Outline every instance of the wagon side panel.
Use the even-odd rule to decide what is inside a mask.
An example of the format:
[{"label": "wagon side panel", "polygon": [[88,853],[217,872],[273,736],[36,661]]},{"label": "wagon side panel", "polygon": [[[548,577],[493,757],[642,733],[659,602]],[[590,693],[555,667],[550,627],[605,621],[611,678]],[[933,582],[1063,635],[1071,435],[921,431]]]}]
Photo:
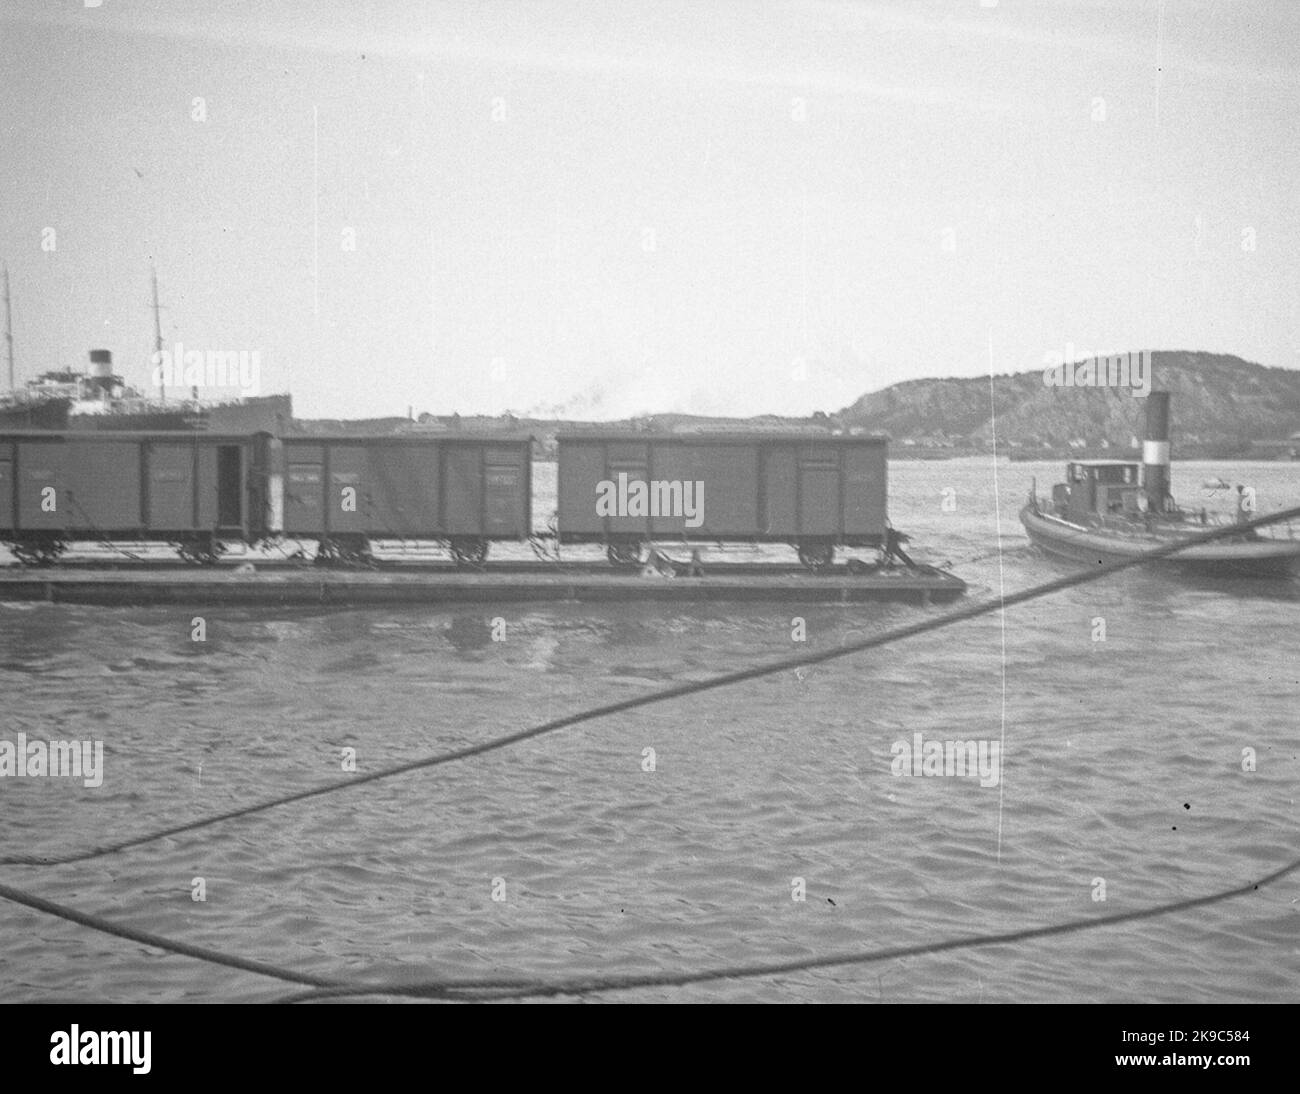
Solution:
[{"label": "wagon side panel", "polygon": [[16,527],[15,505],[16,499],[13,466],[13,445],[0,440],[0,534],[12,533]]},{"label": "wagon side panel", "polygon": [[[648,477],[649,489],[660,498],[660,515],[652,517],[652,530],[658,535],[719,538],[752,538],[759,533],[758,447],[747,444],[672,443],[656,445]],[[685,511],[688,498],[692,502],[690,514]]]},{"label": "wagon side panel", "polygon": [[419,538],[436,538],[441,532],[439,524],[439,446],[435,443],[416,445],[374,445],[368,452],[368,487],[370,510],[370,531],[375,537],[393,536]]},{"label": "wagon side panel", "polygon": [[82,532],[105,534],[110,532],[133,533],[140,529],[141,491],[140,442],[106,441],[75,437],[69,439],[65,447],[63,502],[68,506],[64,527]]},{"label": "wagon side panel", "polygon": [[887,445],[877,443],[847,446],[844,451],[844,531],[846,538],[856,539],[883,540],[887,526]]},{"label": "wagon side panel", "polygon": [[328,445],[328,483],[324,500],[329,508],[328,523],[333,534],[364,535],[372,531],[374,523],[372,482],[370,478],[370,447],[362,443],[336,443]]},{"label": "wagon side panel", "polygon": [[64,493],[65,444],[60,440],[24,440],[16,442],[16,478],[18,521],[20,529],[26,531],[43,531],[60,530],[66,527],[68,505]]}]

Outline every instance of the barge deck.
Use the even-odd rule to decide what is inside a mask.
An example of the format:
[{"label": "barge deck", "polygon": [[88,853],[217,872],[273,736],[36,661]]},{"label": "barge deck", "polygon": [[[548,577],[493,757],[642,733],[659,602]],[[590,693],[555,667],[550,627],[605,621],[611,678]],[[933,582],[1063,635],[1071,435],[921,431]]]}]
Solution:
[{"label": "barge deck", "polygon": [[0,570],[0,601],[38,601],[129,606],[167,604],[201,605],[336,606],[391,604],[672,601],[677,602],[843,602],[899,600],[927,603],[951,601],[966,591],[965,582],[934,567],[889,567],[859,573],[839,564],[813,574],[802,568],[759,563],[711,565],[702,576],[673,578],[618,572],[603,564],[523,563],[468,571],[449,564],[348,569],[271,563],[203,567],[137,563],[106,566],[81,564],[38,568],[12,567]]}]

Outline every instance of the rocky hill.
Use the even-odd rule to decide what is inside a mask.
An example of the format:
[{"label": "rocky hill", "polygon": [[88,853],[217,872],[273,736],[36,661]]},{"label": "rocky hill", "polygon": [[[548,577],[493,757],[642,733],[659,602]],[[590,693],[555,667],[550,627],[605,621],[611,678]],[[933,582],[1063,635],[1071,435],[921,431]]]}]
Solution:
[{"label": "rocky hill", "polygon": [[[861,398],[835,416],[847,427],[887,433],[897,440],[985,448],[991,436],[994,410],[999,448],[1129,447],[1134,437],[1142,437],[1146,402],[1127,389],[1055,387],[1046,384],[1041,370],[995,377],[991,389],[988,377],[932,379],[903,382]],[[1300,429],[1300,371],[1265,367],[1233,356],[1181,351],[1156,351],[1151,364],[1152,388],[1172,391],[1172,436],[1178,444],[1238,449],[1262,442],[1281,443]]]},{"label": "rocky hill", "polygon": [[[803,418],[774,415],[735,419],[668,413],[612,422],[540,417],[421,414],[418,421],[398,417],[363,421],[294,421],[290,430],[327,433],[532,433],[538,457],[552,458],[556,432],[621,429],[676,432],[749,431],[765,433],[844,431],[889,434],[893,456],[929,458],[989,452],[996,411],[997,449],[1016,458],[1046,458],[1064,453],[1119,455],[1129,453],[1143,434],[1146,402],[1127,388],[1048,386],[1041,371],[985,377],[938,378],[903,382],[862,397],[841,412]],[[1157,351],[1151,356],[1151,387],[1172,392],[1172,440],[1182,458],[1287,458],[1300,442],[1289,439],[1300,430],[1300,371],[1265,367],[1234,356],[1182,351]]]}]

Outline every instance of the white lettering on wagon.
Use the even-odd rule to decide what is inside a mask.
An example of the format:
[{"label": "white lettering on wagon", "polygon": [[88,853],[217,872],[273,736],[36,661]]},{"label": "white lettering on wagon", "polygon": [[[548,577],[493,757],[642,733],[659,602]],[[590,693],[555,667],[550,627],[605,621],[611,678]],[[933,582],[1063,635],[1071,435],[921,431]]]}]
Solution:
[{"label": "white lettering on wagon", "polygon": [[601,517],[634,517],[661,516],[684,517],[685,527],[698,528],[703,524],[703,481],[629,479],[628,474],[620,472],[616,483],[610,480],[601,480],[596,487],[596,516]]}]

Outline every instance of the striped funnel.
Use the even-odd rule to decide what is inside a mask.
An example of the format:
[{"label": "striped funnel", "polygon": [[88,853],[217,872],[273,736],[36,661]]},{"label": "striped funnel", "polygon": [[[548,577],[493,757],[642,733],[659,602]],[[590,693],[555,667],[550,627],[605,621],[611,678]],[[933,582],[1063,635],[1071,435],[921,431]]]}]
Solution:
[{"label": "striped funnel", "polygon": [[1143,444],[1143,483],[1152,511],[1164,511],[1171,499],[1170,482],[1169,402],[1171,393],[1165,391],[1151,391],[1146,398],[1147,410],[1145,438]]}]

